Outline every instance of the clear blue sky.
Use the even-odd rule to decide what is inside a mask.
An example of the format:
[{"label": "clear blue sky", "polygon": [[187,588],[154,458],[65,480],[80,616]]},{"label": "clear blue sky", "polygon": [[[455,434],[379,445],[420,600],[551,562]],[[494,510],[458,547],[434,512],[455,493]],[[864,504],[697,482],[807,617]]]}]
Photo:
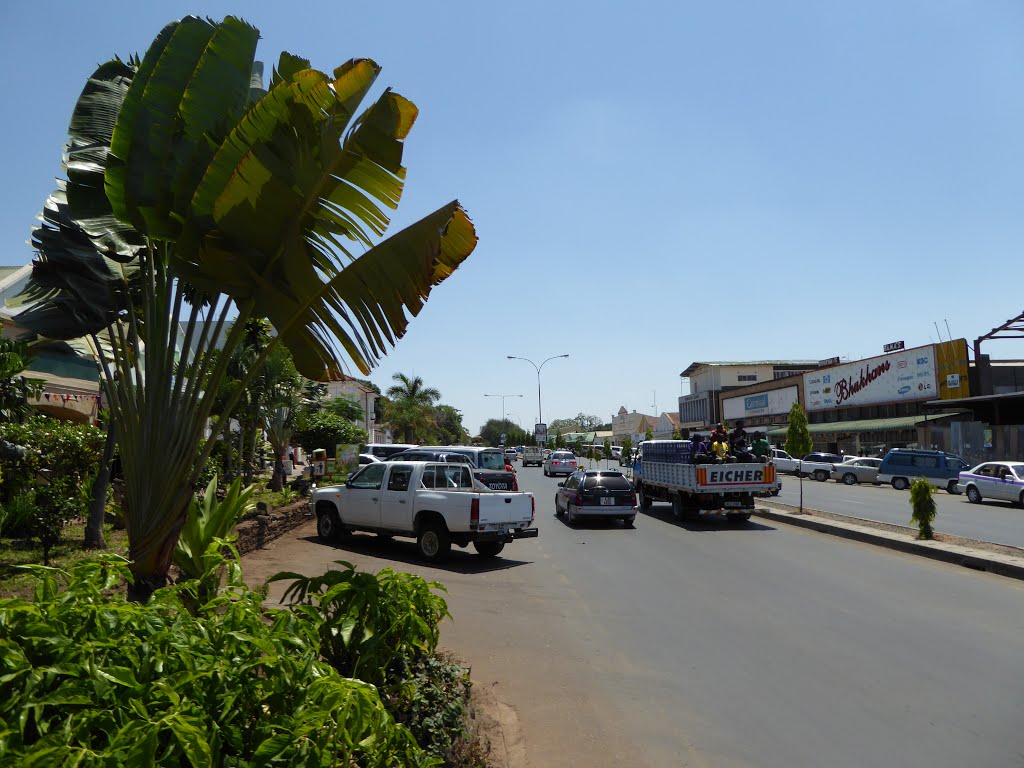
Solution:
[{"label": "clear blue sky", "polygon": [[[540,360],[569,352],[542,372],[545,420],[592,412],[607,421],[620,405],[645,411],[675,410],[682,370],[694,359],[863,357],[880,353],[883,343],[904,338],[908,347],[936,340],[935,327],[972,339],[1022,311],[1024,216],[1024,4],[1018,0],[863,2],[541,2],[247,3],[97,2],[5,3],[0,11],[0,64],[8,93],[2,131],[8,156],[0,201],[0,264],[28,263],[30,226],[54,182],[70,109],[94,65],[112,54],[142,53],[164,23],[187,13],[241,15],[263,31],[258,57],[272,64],[282,48],[307,57],[327,72],[352,56],[371,56],[384,67],[379,81],[417,102],[421,114],[407,144],[408,185],[394,225],[402,226],[457,196],[471,213],[481,238],[477,252],[432,298],[397,347],[371,377],[384,389],[395,371],[421,376],[462,412],[471,432],[500,413],[501,401],[483,393],[523,393],[505,405],[527,427],[536,415],[536,374],[530,364],[505,360],[508,353]],[[987,349],[993,356],[1024,358],[1024,343],[995,341]]]}]

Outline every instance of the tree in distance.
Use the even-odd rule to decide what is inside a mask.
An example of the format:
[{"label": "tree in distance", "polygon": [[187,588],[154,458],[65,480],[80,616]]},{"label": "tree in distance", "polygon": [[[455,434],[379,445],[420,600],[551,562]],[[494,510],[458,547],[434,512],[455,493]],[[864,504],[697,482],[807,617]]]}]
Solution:
[{"label": "tree in distance", "polygon": [[[789,421],[785,446],[786,451],[792,456],[801,459],[811,451],[813,443],[808,430],[807,418],[803,408],[799,402],[793,402],[789,414]],[[799,512],[803,513],[803,483],[802,460],[798,465],[798,471],[800,486]]]}]

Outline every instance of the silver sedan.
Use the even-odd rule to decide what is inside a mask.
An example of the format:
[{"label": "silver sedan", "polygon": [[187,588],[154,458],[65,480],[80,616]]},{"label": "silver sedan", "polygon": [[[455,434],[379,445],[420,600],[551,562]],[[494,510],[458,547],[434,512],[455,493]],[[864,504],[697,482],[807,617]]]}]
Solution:
[{"label": "silver sedan", "polygon": [[850,485],[866,482],[880,485],[877,477],[882,460],[878,458],[853,458],[835,465],[830,475],[832,479]]}]

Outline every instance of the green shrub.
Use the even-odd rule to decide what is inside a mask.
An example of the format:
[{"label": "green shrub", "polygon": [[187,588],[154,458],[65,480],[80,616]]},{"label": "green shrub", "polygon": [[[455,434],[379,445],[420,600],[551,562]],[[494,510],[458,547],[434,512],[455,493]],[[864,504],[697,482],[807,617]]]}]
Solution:
[{"label": "green shrub", "polygon": [[74,483],[72,479],[58,475],[44,485],[37,486],[35,490],[35,512],[31,519],[30,535],[40,543],[43,554],[44,565],[49,565],[49,555],[53,547],[60,543],[62,528],[74,518],[83,515],[87,507],[87,501],[83,499],[81,488]]},{"label": "green shrub", "polygon": [[81,561],[69,571],[30,566],[39,579],[33,600],[0,599],[0,672],[5,694],[0,700],[0,764],[105,766],[116,765],[183,765],[426,766],[439,764],[419,748],[409,731],[393,721],[373,685],[343,677],[319,658],[322,623],[313,611],[300,615],[282,609],[263,611],[264,592],[245,587],[237,563],[228,564],[228,584],[222,594],[190,613],[185,599],[195,596],[194,580],[158,590],[146,604],[128,602],[118,589],[130,576],[127,560],[109,555]]},{"label": "green shrub", "polygon": [[293,440],[298,443],[310,456],[315,449],[326,449],[328,458],[335,458],[336,445],[341,444],[365,444],[368,438],[366,431],[340,416],[327,410],[322,410],[315,413],[303,414],[293,435]]},{"label": "green shrub", "polygon": [[242,490],[240,477],[236,478],[228,488],[222,500],[217,499],[217,477],[215,474],[208,484],[202,498],[194,499],[176,545],[173,560],[185,577],[199,581],[199,599],[204,602],[215,594],[221,580],[223,559],[220,555],[221,550],[237,537],[231,531],[244,514],[256,506],[249,501],[255,490],[254,484]]},{"label": "green shrub", "polygon": [[929,540],[933,538],[933,532],[932,524],[936,515],[936,504],[933,497],[934,488],[925,478],[919,477],[912,481],[910,488],[910,503],[912,507],[912,513],[911,522],[919,528],[919,538]]},{"label": "green shrub", "polygon": [[392,694],[384,693],[388,706],[396,721],[408,727],[420,746],[433,755],[442,756],[450,765],[453,750],[464,733],[471,684],[467,670],[446,655],[436,654],[422,654],[413,662],[406,680]]},{"label": "green shrub", "polygon": [[36,513],[35,490],[29,489],[17,494],[0,506],[0,534],[9,538],[26,537],[31,535],[31,526]]},{"label": "green shrub", "polygon": [[380,687],[402,680],[413,661],[423,653],[433,653],[439,641],[439,623],[449,615],[445,600],[432,590],[444,590],[443,585],[387,568],[375,574],[356,571],[352,564],[337,560],[344,570],[332,570],[321,576],[308,577],[295,573],[279,573],[268,581],[292,580],[281,600],[295,602],[295,612],[321,627],[321,656],[345,677],[357,677]]},{"label": "green shrub", "polygon": [[43,416],[37,416],[19,424],[13,423],[0,424],[0,438],[26,448],[27,452],[24,458],[0,458],[2,477],[0,481],[0,501],[6,500],[38,482],[39,472],[47,469],[49,476],[67,478],[77,487],[87,479],[97,473],[105,436],[103,431],[91,426],[61,421]]}]

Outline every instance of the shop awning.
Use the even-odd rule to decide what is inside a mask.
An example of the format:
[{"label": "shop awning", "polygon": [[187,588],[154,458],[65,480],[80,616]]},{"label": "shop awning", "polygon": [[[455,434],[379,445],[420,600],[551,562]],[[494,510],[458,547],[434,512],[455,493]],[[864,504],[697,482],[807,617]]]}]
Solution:
[{"label": "shop awning", "polygon": [[[818,423],[812,423],[807,426],[809,434],[891,432],[914,429],[926,422],[934,422],[964,414],[956,413],[927,418],[921,415],[898,417]],[[787,426],[769,428],[765,434],[770,437],[781,437],[786,435]]]}]

